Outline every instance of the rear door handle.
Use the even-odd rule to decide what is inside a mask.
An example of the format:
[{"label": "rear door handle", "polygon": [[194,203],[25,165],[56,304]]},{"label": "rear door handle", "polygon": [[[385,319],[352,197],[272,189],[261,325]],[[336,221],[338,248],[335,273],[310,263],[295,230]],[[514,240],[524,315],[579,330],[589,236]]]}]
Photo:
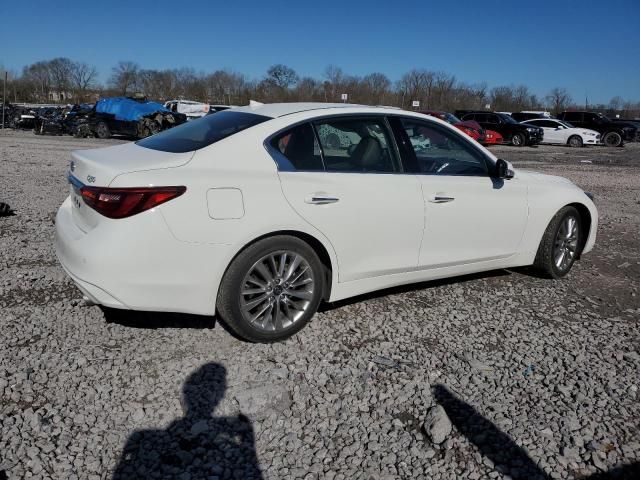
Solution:
[{"label": "rear door handle", "polygon": [[320,205],[335,203],[339,201],[339,198],[329,196],[319,195],[310,195],[305,198],[305,202],[309,204]]},{"label": "rear door handle", "polygon": [[447,203],[455,200],[455,198],[450,196],[440,195],[436,194],[429,197],[429,202],[434,203]]}]

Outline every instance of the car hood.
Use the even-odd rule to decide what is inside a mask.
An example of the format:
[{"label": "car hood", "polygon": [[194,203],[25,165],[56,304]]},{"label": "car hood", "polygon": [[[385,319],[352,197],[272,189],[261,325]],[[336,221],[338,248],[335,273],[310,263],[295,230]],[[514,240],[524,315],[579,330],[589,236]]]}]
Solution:
[{"label": "car hood", "polygon": [[578,188],[573,182],[566,178],[558,176],[545,174],[528,170],[518,169],[517,168],[516,173],[517,177],[530,183],[542,183],[546,184],[553,183],[551,184],[561,185],[573,188]]}]

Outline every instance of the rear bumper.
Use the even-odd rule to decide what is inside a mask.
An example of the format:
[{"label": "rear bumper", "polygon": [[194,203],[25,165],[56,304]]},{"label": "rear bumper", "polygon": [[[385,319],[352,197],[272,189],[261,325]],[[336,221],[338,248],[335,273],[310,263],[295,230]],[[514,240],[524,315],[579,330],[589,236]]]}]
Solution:
[{"label": "rear bumper", "polygon": [[155,209],[121,220],[106,220],[87,233],[79,229],[73,220],[71,201],[68,197],[59,210],[56,217],[55,249],[59,262],[78,287],[92,302],[114,308],[155,311],[167,311],[211,315],[215,313],[215,296],[224,269],[229,247],[225,245],[193,244],[177,241],[171,234],[159,210]]}]

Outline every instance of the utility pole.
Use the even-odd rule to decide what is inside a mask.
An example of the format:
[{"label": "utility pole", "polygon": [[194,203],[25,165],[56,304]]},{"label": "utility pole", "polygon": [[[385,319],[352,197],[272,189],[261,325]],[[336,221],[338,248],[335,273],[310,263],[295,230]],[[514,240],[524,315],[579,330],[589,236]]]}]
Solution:
[{"label": "utility pole", "polygon": [[9,73],[5,70],[4,82],[3,89],[2,110],[2,129],[6,128],[5,127],[5,113],[6,93],[6,86],[8,74]]}]

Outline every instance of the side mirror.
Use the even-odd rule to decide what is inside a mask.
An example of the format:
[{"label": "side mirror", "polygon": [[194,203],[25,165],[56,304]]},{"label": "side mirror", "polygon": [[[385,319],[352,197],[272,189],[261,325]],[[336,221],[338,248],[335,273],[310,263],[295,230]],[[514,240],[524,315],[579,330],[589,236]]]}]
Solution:
[{"label": "side mirror", "polygon": [[513,178],[515,174],[513,168],[510,163],[502,159],[498,159],[495,166],[496,172],[496,177],[504,179],[509,179]]}]

